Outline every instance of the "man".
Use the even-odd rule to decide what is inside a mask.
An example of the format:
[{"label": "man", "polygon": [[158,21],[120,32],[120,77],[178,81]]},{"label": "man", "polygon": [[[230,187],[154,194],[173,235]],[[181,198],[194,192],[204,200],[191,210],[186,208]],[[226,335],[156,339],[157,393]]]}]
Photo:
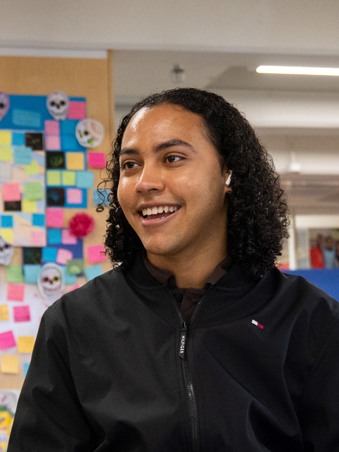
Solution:
[{"label": "man", "polygon": [[287,207],[269,156],[258,141],[252,128],[234,107],[215,94],[188,88],[183,88],[152,95],[135,105],[119,126],[109,166],[107,184],[111,184],[110,205],[105,243],[114,269],[61,298],[47,310],[42,320],[30,368],[21,395],[12,431],[9,451],[214,451],[304,451],[331,452],[339,450],[339,367],[337,357],[339,342],[339,311],[337,302],[301,278],[282,274],[275,266],[287,233]]}]

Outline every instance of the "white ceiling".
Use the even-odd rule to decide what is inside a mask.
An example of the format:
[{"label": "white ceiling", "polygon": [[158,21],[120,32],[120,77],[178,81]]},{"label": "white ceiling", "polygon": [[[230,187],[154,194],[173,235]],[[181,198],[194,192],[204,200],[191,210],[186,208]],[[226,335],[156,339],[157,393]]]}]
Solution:
[{"label": "white ceiling", "polygon": [[[260,75],[254,72],[258,64],[318,65],[339,67],[339,2],[335,0],[211,0],[159,0],[57,0],[1,0],[0,52],[4,53],[65,52],[78,52],[79,56],[92,55],[99,57],[107,50],[114,50],[114,89],[116,101],[116,122],[135,101],[152,92],[177,86],[171,79],[171,69],[178,63],[185,71],[186,79],[183,84],[218,92],[239,108],[251,122],[271,154],[280,173],[292,207],[296,214],[313,213],[339,214],[339,78]],[[291,163],[298,163],[300,171],[291,173]]]}]

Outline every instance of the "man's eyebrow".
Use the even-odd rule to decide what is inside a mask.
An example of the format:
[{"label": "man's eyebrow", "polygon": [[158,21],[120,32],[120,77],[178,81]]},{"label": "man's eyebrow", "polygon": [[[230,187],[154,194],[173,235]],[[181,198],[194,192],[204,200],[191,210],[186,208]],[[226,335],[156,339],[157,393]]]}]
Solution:
[{"label": "man's eyebrow", "polygon": [[194,149],[192,145],[189,143],[183,140],[179,139],[172,139],[161,143],[155,147],[155,151],[159,151],[167,149],[171,147],[178,146],[190,147],[188,148],[193,149]]},{"label": "man's eyebrow", "polygon": [[[187,147],[193,150],[194,150],[194,147],[189,143],[183,140],[179,139],[171,139],[169,140],[161,143],[155,146],[155,149],[154,147],[155,152],[159,152],[166,149],[177,146],[182,146]],[[123,147],[120,152],[120,156],[125,155],[135,155],[139,154],[139,150],[135,148]]]},{"label": "man's eyebrow", "polygon": [[121,148],[119,155],[120,156],[127,154],[128,155],[138,154],[138,150],[133,148],[123,147],[125,148]]}]

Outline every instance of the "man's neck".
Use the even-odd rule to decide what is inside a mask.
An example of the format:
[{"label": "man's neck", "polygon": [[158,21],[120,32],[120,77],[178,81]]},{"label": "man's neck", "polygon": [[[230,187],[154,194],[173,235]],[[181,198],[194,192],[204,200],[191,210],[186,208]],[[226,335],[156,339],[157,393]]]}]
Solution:
[{"label": "man's neck", "polygon": [[225,253],[219,253],[212,256],[201,255],[184,259],[182,257],[179,259],[174,256],[166,256],[166,257],[154,255],[147,255],[148,259],[152,265],[160,269],[170,272],[175,278],[176,284],[178,288],[194,288],[199,289],[204,287],[208,279],[217,267],[225,258]]}]

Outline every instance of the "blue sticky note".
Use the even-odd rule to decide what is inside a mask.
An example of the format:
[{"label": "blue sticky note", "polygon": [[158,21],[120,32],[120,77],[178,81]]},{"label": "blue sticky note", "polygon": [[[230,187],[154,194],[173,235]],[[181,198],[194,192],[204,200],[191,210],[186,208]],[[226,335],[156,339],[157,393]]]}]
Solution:
[{"label": "blue sticky note", "polygon": [[15,146],[14,149],[14,163],[17,165],[30,165],[32,161],[32,149],[28,147],[22,146]]},{"label": "blue sticky note", "polygon": [[60,122],[60,135],[71,135],[75,136],[76,127],[79,121],[77,120],[73,120],[67,119]]},{"label": "blue sticky note", "polygon": [[64,273],[64,281],[66,285],[71,285],[75,284],[77,280],[77,276],[69,273],[66,270]]},{"label": "blue sticky note", "polygon": [[102,274],[103,272],[101,265],[97,264],[97,265],[90,266],[85,268],[84,271],[85,275],[87,280],[90,280]]},{"label": "blue sticky note", "polygon": [[94,176],[93,172],[89,171],[77,171],[76,174],[76,186],[80,188],[82,188],[89,189],[93,187],[94,181]]},{"label": "blue sticky note", "polygon": [[74,135],[70,135],[64,134],[65,135],[61,135],[61,149],[66,150],[64,151],[84,150],[85,150],[85,148],[81,146]]},{"label": "blue sticky note", "polygon": [[40,265],[24,265],[23,269],[24,271],[24,279],[25,283],[30,284],[36,284],[38,280],[41,268]]},{"label": "blue sticky note", "polygon": [[24,364],[23,362],[23,374],[24,378],[26,377],[29,367],[30,362],[29,364],[29,362],[25,362]]},{"label": "blue sticky note", "polygon": [[13,123],[15,126],[19,126],[25,128],[42,128],[42,125],[41,114],[37,112],[28,110],[14,109],[12,113],[12,119]]},{"label": "blue sticky note", "polygon": [[42,250],[42,260],[44,263],[51,262],[56,262],[57,258],[58,249],[53,247],[44,247]]},{"label": "blue sticky note", "polygon": [[43,214],[37,214],[33,213],[32,216],[32,222],[33,226],[44,227],[45,225],[45,215]]},{"label": "blue sticky note", "polygon": [[24,146],[25,144],[25,133],[15,132],[13,132],[12,135],[12,145],[15,146]]},{"label": "blue sticky note", "polygon": [[109,205],[108,196],[110,192],[110,190],[108,189],[100,189],[98,190],[93,190],[93,204],[96,206],[103,201],[104,201],[104,204],[102,205]]},{"label": "blue sticky note", "polygon": [[11,215],[2,215],[0,216],[1,222],[1,227],[4,228],[13,228],[13,216]]},{"label": "blue sticky note", "polygon": [[51,229],[47,229],[47,243],[50,245],[57,245],[62,243],[62,230],[60,229],[55,228]]}]

